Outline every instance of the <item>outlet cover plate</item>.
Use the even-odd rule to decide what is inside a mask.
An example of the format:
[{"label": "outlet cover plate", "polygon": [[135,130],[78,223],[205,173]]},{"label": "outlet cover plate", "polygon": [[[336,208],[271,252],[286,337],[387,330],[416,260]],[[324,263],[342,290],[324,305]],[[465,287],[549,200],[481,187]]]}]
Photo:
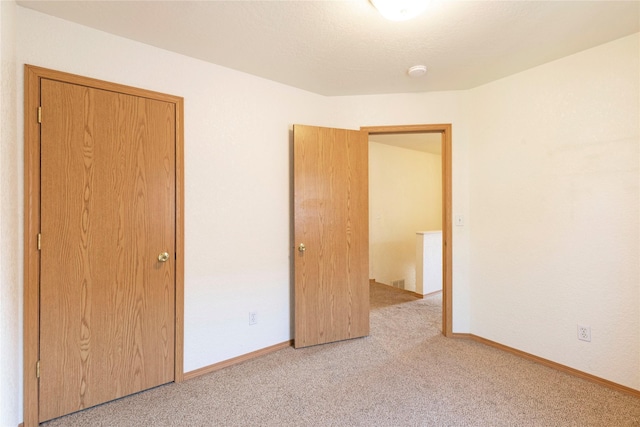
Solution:
[{"label": "outlet cover plate", "polygon": [[577,332],[578,340],[584,341],[587,342],[591,342],[591,330],[590,326],[581,325],[577,325]]}]

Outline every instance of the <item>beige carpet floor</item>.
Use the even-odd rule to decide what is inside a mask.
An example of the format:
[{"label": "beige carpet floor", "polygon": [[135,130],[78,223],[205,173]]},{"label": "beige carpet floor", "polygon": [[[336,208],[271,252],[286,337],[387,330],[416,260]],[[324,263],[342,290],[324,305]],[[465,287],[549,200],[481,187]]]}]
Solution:
[{"label": "beige carpet floor", "polygon": [[608,389],[469,340],[443,338],[440,332],[441,301],[438,295],[421,300],[381,285],[373,285],[372,289],[371,333],[369,337],[297,350],[290,348],[181,383],[163,386],[45,423],[47,427],[70,426],[608,426],[640,426],[640,399]]}]

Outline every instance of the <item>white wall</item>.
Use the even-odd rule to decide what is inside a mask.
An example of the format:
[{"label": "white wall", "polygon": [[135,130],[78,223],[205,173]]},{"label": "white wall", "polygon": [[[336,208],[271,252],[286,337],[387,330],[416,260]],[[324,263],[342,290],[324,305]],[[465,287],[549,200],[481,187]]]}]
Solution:
[{"label": "white wall", "polygon": [[[639,291],[639,154],[640,138],[639,79],[639,42],[636,34],[471,90],[473,142],[469,145],[470,164],[471,294],[471,332],[478,335],[636,389],[640,388]],[[589,344],[577,340],[576,324],[591,325],[592,340]]]},{"label": "white wall", "polygon": [[21,419],[21,381],[22,373],[21,324],[21,294],[19,286],[19,263],[22,251],[19,239],[18,208],[22,203],[22,197],[19,193],[17,126],[17,87],[16,76],[15,23],[16,6],[14,1],[1,1],[0,7],[0,187],[0,367],[0,425],[17,426]]},{"label": "white wall", "polygon": [[394,280],[405,279],[405,289],[416,291],[416,231],[441,230],[441,215],[441,156],[375,142],[369,142],[369,254],[370,277],[381,283],[391,285]]}]

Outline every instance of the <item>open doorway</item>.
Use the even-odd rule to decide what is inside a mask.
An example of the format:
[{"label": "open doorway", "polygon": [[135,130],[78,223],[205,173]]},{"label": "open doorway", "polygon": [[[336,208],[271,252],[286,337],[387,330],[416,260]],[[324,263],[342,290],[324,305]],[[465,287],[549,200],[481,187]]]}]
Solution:
[{"label": "open doorway", "polygon": [[[380,176],[369,176],[373,186],[381,185],[380,191],[370,191],[371,208],[370,227],[371,232],[370,277],[384,283],[422,295],[442,289],[442,333],[446,336],[452,335],[451,227],[451,125],[413,125],[405,126],[367,127],[361,129],[369,132],[370,160],[370,171],[373,167]],[[435,251],[442,255],[441,268],[441,285],[436,287],[431,283],[425,288],[425,266],[416,270],[417,263],[424,262],[424,257],[434,258],[434,253],[434,238],[441,242]],[[384,202],[383,196],[394,192],[393,201]],[[402,170],[398,169],[403,164],[407,166]],[[428,279],[433,281],[435,276],[431,275]],[[438,174],[440,179],[432,179]],[[384,258],[389,261],[385,266]]]},{"label": "open doorway", "polygon": [[422,297],[442,290],[442,182],[441,133],[412,133],[408,134],[375,134],[369,136],[369,260],[370,278],[378,282]]}]

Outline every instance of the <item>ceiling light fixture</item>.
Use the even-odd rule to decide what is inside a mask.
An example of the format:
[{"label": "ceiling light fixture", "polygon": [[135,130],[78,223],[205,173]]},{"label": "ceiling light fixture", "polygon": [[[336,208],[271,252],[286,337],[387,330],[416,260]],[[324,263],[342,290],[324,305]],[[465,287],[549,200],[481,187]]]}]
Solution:
[{"label": "ceiling light fixture", "polygon": [[397,21],[401,21],[411,19],[422,13],[427,7],[429,0],[370,0],[374,7],[380,12],[382,16],[390,20]]},{"label": "ceiling light fixture", "polygon": [[416,77],[414,78],[425,76],[428,68],[424,65],[416,65],[411,67],[407,70],[407,74],[411,77]]}]

